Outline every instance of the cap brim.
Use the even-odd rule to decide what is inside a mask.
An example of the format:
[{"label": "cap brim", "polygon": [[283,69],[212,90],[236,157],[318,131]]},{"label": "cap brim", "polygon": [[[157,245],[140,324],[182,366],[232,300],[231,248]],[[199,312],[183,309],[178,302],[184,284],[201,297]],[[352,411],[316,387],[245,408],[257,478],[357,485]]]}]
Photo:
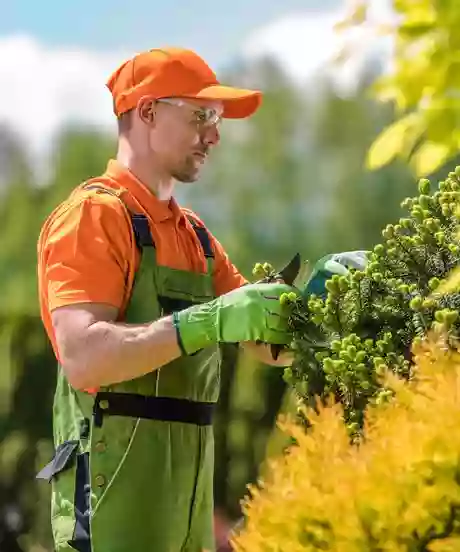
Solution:
[{"label": "cap brim", "polygon": [[225,118],[240,119],[248,117],[255,113],[262,101],[262,92],[255,90],[242,89],[220,85],[214,85],[205,88],[195,95],[194,97],[207,100],[221,101],[223,105],[224,109],[222,116]]}]

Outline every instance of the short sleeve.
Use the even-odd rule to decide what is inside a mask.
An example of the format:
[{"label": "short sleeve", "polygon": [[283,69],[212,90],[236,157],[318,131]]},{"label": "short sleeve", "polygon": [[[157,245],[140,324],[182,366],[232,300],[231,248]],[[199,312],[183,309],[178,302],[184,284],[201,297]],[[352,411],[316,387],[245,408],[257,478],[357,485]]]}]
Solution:
[{"label": "short sleeve", "polygon": [[217,295],[220,296],[246,284],[247,281],[231,261],[220,242],[215,237],[211,235],[212,245],[214,250],[215,258],[214,283],[214,287]]},{"label": "short sleeve", "polygon": [[79,303],[92,302],[109,304],[119,309],[123,308],[127,293],[126,283],[132,270],[132,236],[129,225],[129,219],[123,206],[117,198],[97,196],[83,198],[55,216],[48,226],[48,231],[41,248],[43,283],[47,291],[49,312],[58,307]]}]

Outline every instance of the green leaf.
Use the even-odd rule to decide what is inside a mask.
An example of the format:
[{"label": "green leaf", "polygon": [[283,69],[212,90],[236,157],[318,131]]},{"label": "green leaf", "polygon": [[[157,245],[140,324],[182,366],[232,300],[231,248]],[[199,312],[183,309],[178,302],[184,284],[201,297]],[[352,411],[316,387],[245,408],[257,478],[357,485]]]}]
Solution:
[{"label": "green leaf", "polygon": [[423,124],[420,116],[415,113],[411,113],[387,127],[377,138],[371,146],[368,153],[366,161],[366,165],[370,170],[374,170],[388,164],[398,155],[407,155],[417,139],[419,138],[423,131]]},{"label": "green leaf", "polygon": [[405,19],[399,27],[398,32],[406,38],[409,37],[412,39],[418,38],[422,35],[432,30],[437,23],[437,15],[435,10],[431,6],[427,5],[419,8],[414,7],[410,10],[405,11]]},{"label": "green leaf", "polygon": [[411,22],[407,22],[400,27],[399,32],[401,36],[405,38],[416,39],[421,37],[427,33],[432,30],[434,25],[431,23],[420,23],[413,21]]},{"label": "green leaf", "polygon": [[445,143],[438,143],[427,141],[421,145],[413,155],[411,159],[411,164],[418,178],[419,177],[423,177],[429,175],[439,168],[448,160],[452,153],[450,146]]}]

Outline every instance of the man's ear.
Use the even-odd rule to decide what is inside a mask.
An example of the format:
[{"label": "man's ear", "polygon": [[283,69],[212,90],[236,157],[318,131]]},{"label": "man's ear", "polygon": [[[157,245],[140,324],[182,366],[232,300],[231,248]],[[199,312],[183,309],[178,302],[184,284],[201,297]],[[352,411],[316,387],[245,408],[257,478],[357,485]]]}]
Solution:
[{"label": "man's ear", "polygon": [[155,110],[156,104],[154,99],[150,97],[144,97],[139,100],[137,107],[137,113],[140,120],[147,124],[151,125],[155,120]]}]

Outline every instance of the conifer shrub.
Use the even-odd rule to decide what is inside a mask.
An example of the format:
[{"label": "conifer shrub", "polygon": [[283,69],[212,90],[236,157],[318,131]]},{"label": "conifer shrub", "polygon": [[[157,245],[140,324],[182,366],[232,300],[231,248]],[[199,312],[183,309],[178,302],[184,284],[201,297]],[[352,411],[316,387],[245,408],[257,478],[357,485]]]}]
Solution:
[{"label": "conifer shrub", "polygon": [[[326,282],[325,297],[304,294],[300,299],[285,293],[281,300],[289,304],[292,310],[290,320],[294,333],[293,347],[295,356],[294,364],[285,370],[285,379],[295,390],[302,405],[315,406],[317,396],[325,400],[331,395],[343,406],[343,413],[350,435],[357,437],[363,425],[367,404],[384,402],[391,397],[392,391],[382,386],[380,376],[387,369],[408,380],[411,376],[413,364],[411,345],[421,343],[431,331],[444,334],[447,347],[455,345],[460,333],[460,285],[442,289],[446,280],[460,263],[460,241],[458,231],[460,215],[460,166],[434,189],[428,179],[421,179],[418,184],[418,196],[404,199],[402,206],[407,214],[395,224],[390,224],[382,231],[382,241],[367,253],[367,263],[363,271],[351,268],[345,276],[336,274]],[[266,281],[278,276],[268,264],[257,264],[253,272]]]},{"label": "conifer shrub", "polygon": [[314,408],[303,406],[304,414],[311,424],[307,432],[294,417],[280,420],[281,427],[296,443],[283,455],[271,461],[265,480],[250,488],[250,495],[244,503],[245,527],[233,537],[234,552],[306,552],[310,551],[363,552],[413,552],[452,552],[460,550],[460,388],[460,355],[455,350],[425,342],[418,346],[412,361],[412,376],[409,381],[396,375],[389,369],[380,376],[381,385],[393,393],[393,400],[369,403],[364,419],[363,430],[364,437],[357,446],[350,441],[348,431],[343,419],[344,402],[320,403]]}]

